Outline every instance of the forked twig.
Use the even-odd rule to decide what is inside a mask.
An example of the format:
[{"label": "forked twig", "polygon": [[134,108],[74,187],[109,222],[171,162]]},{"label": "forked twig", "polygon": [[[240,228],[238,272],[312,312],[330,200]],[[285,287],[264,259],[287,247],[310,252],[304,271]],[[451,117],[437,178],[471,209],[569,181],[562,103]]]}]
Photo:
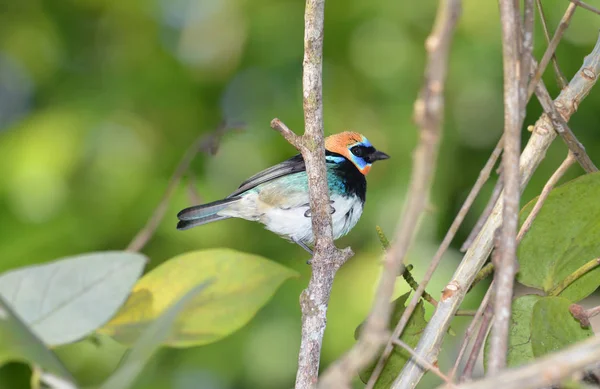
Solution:
[{"label": "forked twig", "polygon": [[575,3],[570,3],[557,28],[554,35],[547,48],[529,84],[527,92],[527,100],[529,100],[535,91],[536,85],[540,80],[558,45],[564,33],[568,27],[571,19],[577,7]]},{"label": "forked twig", "polygon": [[570,2],[575,4],[587,10],[597,14],[600,15],[600,9],[594,7],[589,5],[586,3],[580,0],[569,0]]},{"label": "forked twig", "polygon": [[[553,65],[554,70],[558,85],[562,89],[568,85],[568,81],[562,72],[559,66],[557,58],[555,53],[553,53],[551,58]],[[551,40],[548,29],[545,14],[541,0],[536,0],[536,3],[543,29],[547,44],[550,44]]]},{"label": "forked twig", "polygon": [[[445,289],[444,298],[439,301],[438,306],[423,333],[415,351],[430,362],[436,359],[443,340],[452,319],[477,273],[488,257],[492,249],[494,232],[500,225],[501,201],[499,200],[489,218],[469,249]],[[600,38],[591,53],[585,59],[580,69],[570,82],[568,87],[563,89],[555,101],[563,107],[561,113],[565,120],[569,119],[581,102],[589,93],[596,81],[600,68]],[[521,174],[520,181],[522,190],[525,186],[545,156],[547,150],[557,135],[549,119],[544,114],[536,123],[533,128],[531,137],[521,155],[520,166]],[[425,371],[411,359],[407,363],[392,387],[393,389],[412,388],[419,382]]]},{"label": "forked twig", "polygon": [[300,304],[302,312],[302,332],[295,388],[300,389],[314,388],[318,379],[322,342],[327,320],[326,315],[334,278],[337,271],[353,254],[349,248],[340,250],[334,245],[330,209],[329,192],[325,159],[322,93],[322,73],[325,0],[306,0],[305,14],[303,75],[302,79],[303,91],[303,105],[305,125],[304,135],[300,137],[294,133],[277,118],[272,121],[271,126],[282,134],[286,140],[301,152],[306,166],[313,234],[315,238],[314,253],[311,262],[311,276],[308,286],[300,295]]},{"label": "forked twig", "polygon": [[346,388],[355,374],[375,357],[386,338],[386,330],[391,312],[389,301],[394,289],[396,276],[403,265],[404,258],[415,234],[415,227],[425,208],[435,168],[440,137],[442,132],[441,123],[444,111],[444,98],[443,93],[447,70],[451,39],[461,11],[461,0],[448,0],[440,2],[433,29],[425,44],[428,56],[423,86],[414,108],[415,121],[419,127],[419,142],[414,154],[414,162],[406,205],[397,231],[396,238],[384,262],[385,270],[382,275],[373,307],[366,321],[364,329],[354,347],[330,367],[323,377],[322,387]]},{"label": "forked twig", "polygon": [[478,178],[450,227],[440,246],[436,252],[418,288],[415,292],[394,330],[392,335],[388,341],[373,371],[365,389],[373,388],[387,361],[393,349],[392,343],[394,339],[398,339],[405,327],[420,298],[425,292],[426,287],[453,239],[455,235],[484,184],[488,180],[492,170],[498,159],[502,151],[503,145],[503,136],[499,141],[484,167],[480,172]]}]

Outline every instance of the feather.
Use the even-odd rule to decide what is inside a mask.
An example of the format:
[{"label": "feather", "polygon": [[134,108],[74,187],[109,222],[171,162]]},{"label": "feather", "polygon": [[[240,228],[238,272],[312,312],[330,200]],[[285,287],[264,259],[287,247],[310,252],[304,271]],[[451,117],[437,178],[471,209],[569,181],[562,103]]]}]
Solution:
[{"label": "feather", "polygon": [[302,156],[299,154],[291,158],[258,173],[242,183],[236,190],[226,198],[231,198],[249,190],[259,185],[273,180],[280,177],[300,172],[305,171],[306,167]]},{"label": "feather", "polygon": [[229,216],[218,215],[218,213],[241,199],[239,196],[225,199],[202,205],[195,206],[187,208],[179,212],[177,216],[180,221],[177,226],[178,229],[182,230],[211,222],[228,218]]}]

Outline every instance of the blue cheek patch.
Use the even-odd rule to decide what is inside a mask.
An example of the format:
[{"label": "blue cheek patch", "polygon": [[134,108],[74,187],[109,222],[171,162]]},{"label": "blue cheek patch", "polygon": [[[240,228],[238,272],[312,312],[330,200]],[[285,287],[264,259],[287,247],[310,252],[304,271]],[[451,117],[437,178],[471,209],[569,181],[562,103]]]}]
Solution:
[{"label": "blue cheek patch", "polygon": [[344,157],[338,156],[334,156],[328,155],[330,156],[326,156],[326,160],[327,162],[340,163],[344,161],[345,159]]},{"label": "blue cheek patch", "polygon": [[362,158],[358,157],[354,155],[351,155],[352,161],[359,169],[360,170],[364,169],[366,166],[371,165]]}]

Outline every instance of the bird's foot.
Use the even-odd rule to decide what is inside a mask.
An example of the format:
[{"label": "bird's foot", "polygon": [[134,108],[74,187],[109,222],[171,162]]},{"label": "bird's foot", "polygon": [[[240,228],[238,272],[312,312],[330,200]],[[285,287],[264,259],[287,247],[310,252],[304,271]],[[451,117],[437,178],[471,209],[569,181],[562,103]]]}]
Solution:
[{"label": "bird's foot", "polygon": [[305,262],[309,265],[311,265],[312,262],[313,250],[310,248],[304,243],[303,242],[292,239],[293,242],[297,244],[301,247],[311,255],[311,259],[310,259]]}]

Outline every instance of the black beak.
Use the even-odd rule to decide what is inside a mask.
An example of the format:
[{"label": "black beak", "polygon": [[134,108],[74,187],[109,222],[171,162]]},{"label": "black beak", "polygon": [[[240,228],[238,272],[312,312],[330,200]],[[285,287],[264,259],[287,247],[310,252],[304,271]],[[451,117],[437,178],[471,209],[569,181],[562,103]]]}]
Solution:
[{"label": "black beak", "polygon": [[376,150],[376,151],[372,153],[366,158],[368,163],[371,163],[376,161],[381,160],[389,159],[391,157],[385,153],[381,151]]}]

